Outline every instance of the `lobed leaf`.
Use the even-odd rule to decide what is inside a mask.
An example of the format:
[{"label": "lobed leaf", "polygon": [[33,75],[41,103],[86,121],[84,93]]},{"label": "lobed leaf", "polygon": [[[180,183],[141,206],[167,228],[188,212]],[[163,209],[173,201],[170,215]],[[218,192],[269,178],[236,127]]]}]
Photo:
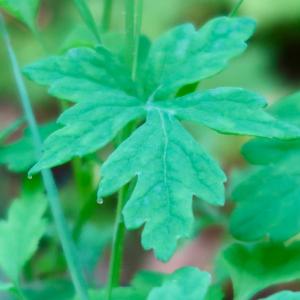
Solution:
[{"label": "lobed leaf", "polygon": [[250,247],[239,244],[234,244],[227,249],[222,254],[222,259],[226,264],[233,282],[235,300],[247,300],[261,290],[269,286],[280,283],[287,282],[294,280],[299,279],[300,273],[298,266],[300,262],[300,243],[295,243],[286,248],[283,244],[269,243],[260,243]]},{"label": "lobed leaf", "polygon": [[38,11],[40,3],[40,0],[0,0],[0,6],[6,10],[10,13],[15,17],[24,23],[31,31],[35,32],[36,30],[36,18]]},{"label": "lobed leaf", "polygon": [[43,216],[47,207],[47,202],[40,188],[29,186],[25,191],[21,199],[14,201],[9,209],[7,221],[0,221],[0,264],[3,270],[16,286],[18,286],[20,278],[20,273],[25,264],[31,257],[38,247],[38,243],[46,228],[46,222]]},{"label": "lobed leaf", "polygon": [[34,174],[45,168],[47,168],[62,164],[70,160],[76,155],[81,157],[87,154],[92,153],[103,147],[114,138],[118,131],[131,121],[147,113],[142,106],[142,102],[137,99],[115,91],[114,94],[101,98],[92,98],[86,101],[81,102],[64,112],[59,119],[58,122],[67,126],[57,131],[48,138],[44,145],[44,155],[34,167],[30,170],[29,174]]},{"label": "lobed leaf", "polygon": [[203,300],[208,290],[209,285],[211,280],[210,274],[206,272],[202,272],[198,269],[193,267],[185,267],[176,271],[172,274],[166,276],[162,286],[154,288],[150,293],[147,300],[155,300],[159,299],[172,300]]},{"label": "lobed leaf", "polygon": [[127,140],[122,143],[101,168],[102,179],[97,196],[104,197],[114,192],[137,176],[137,183],[133,192],[123,211],[126,227],[132,230],[146,224],[141,238],[145,249],[153,248],[158,258],[164,261],[168,260],[176,249],[177,239],[189,236],[193,223],[192,200],[193,195],[215,205],[224,205],[224,190],[223,183],[227,178],[215,162],[192,138],[182,127],[179,120],[183,119],[205,125],[222,133],[243,134],[284,139],[294,139],[300,137],[300,129],[276,120],[261,109],[268,105],[262,97],[242,89],[224,88],[200,92],[171,100],[166,99],[182,86],[212,75],[222,70],[229,59],[243,51],[246,46],[244,41],[251,36],[255,23],[248,19],[223,17],[211,21],[197,33],[190,25],[182,26],[172,30],[154,44],[147,59],[149,42],[145,40],[143,50],[139,62],[138,74],[145,74],[144,89],[140,85],[140,79],[134,84],[127,70],[106,48],[98,47],[94,50],[86,48],[80,48],[69,51],[67,57],[55,57],[44,60],[26,68],[27,75],[39,84],[51,86],[50,93],[64,99],[80,102],[64,113],[59,120],[65,127],[50,136],[45,143],[43,158],[30,170],[30,174],[37,173],[42,169],[52,167],[66,162],[75,156],[81,156],[97,151],[113,139],[119,130],[133,120],[146,117],[146,122],[139,127]]},{"label": "lobed leaf", "polygon": [[183,128],[176,118],[166,113],[154,109],[149,111],[146,123],[139,128],[132,136],[119,146],[102,167],[100,173],[103,177],[99,187],[98,197],[103,197],[112,193],[131,180],[134,176],[139,175],[134,192],[125,206],[123,211],[126,227],[130,229],[136,229],[146,222],[142,236],[142,243],[145,249],[153,248],[157,257],[164,261],[168,260],[176,249],[176,242],[179,237],[189,237],[193,221],[192,206],[192,196],[195,195],[210,203],[217,205],[224,205],[224,190],[223,183],[226,179],[225,175],[215,162],[192,138]]},{"label": "lobed leaf", "polygon": [[[266,298],[263,298],[266,300],[283,300],[281,299],[288,300],[300,300],[300,292],[284,291],[282,291]],[[259,299],[262,300],[264,300],[263,299]]]},{"label": "lobed leaf", "polygon": [[87,99],[103,97],[103,95],[108,95],[116,93],[118,91],[124,92],[132,96],[136,96],[136,89],[129,72],[107,49],[102,46],[97,46],[95,50],[88,48],[76,48],[68,51],[66,57],[51,57],[44,59],[24,68],[23,71],[30,79],[43,86],[51,86],[49,93],[55,97],[65,100],[76,102]]},{"label": "lobed leaf", "polygon": [[[29,170],[37,161],[34,144],[33,145],[33,140],[29,131],[26,128],[24,132],[25,137],[14,143],[9,145],[0,147],[0,165],[6,164],[11,171],[16,172],[25,172]],[[49,124],[39,127],[39,131],[43,140],[44,140],[52,133],[60,128],[56,123],[49,123]]]},{"label": "lobed leaf", "polygon": [[227,65],[228,60],[240,54],[246,49],[246,45],[245,41],[249,39],[255,30],[255,22],[253,19],[220,17],[210,21],[197,32],[192,24],[188,24],[177,27],[169,31],[154,43],[151,49],[146,66],[144,81],[145,92],[148,99],[150,96],[154,100],[164,100],[180,88],[188,84],[192,84],[216,74],[223,70]]}]

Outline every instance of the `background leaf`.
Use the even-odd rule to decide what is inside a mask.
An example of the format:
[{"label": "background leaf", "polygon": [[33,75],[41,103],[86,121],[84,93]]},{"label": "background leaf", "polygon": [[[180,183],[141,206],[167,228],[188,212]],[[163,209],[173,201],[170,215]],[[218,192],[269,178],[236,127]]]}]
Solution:
[{"label": "background leaf", "polygon": [[14,16],[25,24],[31,31],[36,32],[36,18],[38,11],[40,0],[0,0],[0,6],[2,7]]},{"label": "background leaf", "polygon": [[[268,300],[283,300],[281,299],[288,300],[300,300],[300,292],[285,291],[281,291],[281,292],[275,294],[269,297],[263,299]],[[263,300],[262,298],[261,300]]]},{"label": "background leaf", "polygon": [[39,185],[37,187],[35,182],[31,183],[26,182],[22,198],[14,201],[9,209],[7,221],[2,220],[0,223],[0,265],[4,271],[16,286],[19,286],[20,273],[25,264],[35,252],[38,246],[38,242],[44,233],[46,226],[46,221],[42,217],[45,212],[47,206],[47,202]]},{"label": "background leaf", "polygon": [[247,300],[261,290],[274,284],[292,281],[300,278],[300,272],[299,268],[300,258],[300,243],[295,243],[286,248],[283,244],[269,243],[260,243],[253,246],[246,246],[239,244],[234,244],[232,245],[222,253],[222,259],[227,266],[228,269],[233,282],[235,299],[238,300]]},{"label": "background leaf", "polygon": [[175,271],[172,275],[167,275],[161,287],[157,287],[152,290],[148,296],[147,300],[155,300],[159,299],[172,300],[180,300],[184,299],[189,300],[203,300],[208,289],[211,279],[210,273],[202,272],[198,268],[189,267],[185,267]]}]

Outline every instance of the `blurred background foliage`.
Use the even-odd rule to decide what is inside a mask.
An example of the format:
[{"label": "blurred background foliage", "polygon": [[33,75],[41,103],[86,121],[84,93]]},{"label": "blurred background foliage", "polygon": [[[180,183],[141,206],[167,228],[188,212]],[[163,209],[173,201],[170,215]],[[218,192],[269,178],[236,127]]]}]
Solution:
[{"label": "blurred background foliage", "polygon": [[[196,89],[201,90],[225,86],[240,87],[256,92],[264,96],[270,104],[291,93],[299,90],[300,82],[300,0],[245,0],[238,12],[238,16],[254,18],[257,22],[257,31],[251,40],[245,53],[231,61],[227,69],[213,78],[202,81]],[[107,274],[109,253],[113,227],[115,198],[107,199],[102,206],[96,204],[96,197],[93,193],[90,199],[78,199],[77,195],[76,180],[72,179],[71,164],[53,169],[59,187],[64,207],[72,225],[79,217],[82,204],[89,201],[93,211],[78,240],[78,248],[86,272],[90,280],[96,274],[96,285],[105,283]],[[141,267],[170,272],[186,264],[198,266],[203,270],[213,271],[212,261],[224,238],[224,228],[213,226],[220,217],[217,211],[212,210],[196,201],[195,206],[196,223],[193,243],[187,245],[185,241],[181,243],[183,247],[166,265],[155,260],[152,253],[143,251],[140,245],[140,232],[130,232],[127,237],[124,258],[123,282],[128,282],[134,273]],[[142,33],[152,41],[173,27],[185,23],[192,23],[198,28],[211,18],[222,15],[228,15],[237,1],[233,0],[145,0],[142,29]],[[247,165],[239,152],[241,145],[249,138],[221,135],[202,126],[186,123],[186,127],[196,139],[219,163],[229,177],[227,187],[228,203],[222,210],[225,216],[224,224],[233,207],[230,201],[230,188],[248,174],[237,171]],[[70,41],[70,35],[78,25],[85,26],[72,0],[42,0],[37,22],[42,35],[50,49],[51,54],[63,54],[66,47],[66,41]],[[68,299],[70,284],[63,276],[66,268],[54,228],[49,228],[38,253],[25,269],[25,275],[28,280],[35,274],[41,279],[47,279],[50,283],[45,288],[45,299],[59,299],[54,292],[63,289],[66,295],[60,299]],[[2,37],[0,35],[0,132],[23,114],[18,98],[18,93]],[[48,55],[27,29],[18,21],[8,14],[4,13],[5,20],[9,30],[14,50],[22,67]],[[39,86],[25,79],[39,124],[45,124],[56,119],[60,110],[59,102],[48,94],[47,89]],[[0,216],[4,217],[10,200],[19,195],[23,175],[9,171],[5,166],[0,166]],[[111,31],[122,34],[124,30],[125,16],[124,0],[114,0],[111,24]],[[97,24],[101,23],[104,0],[89,0],[88,2]],[[22,136],[23,130],[18,130],[5,141],[7,145]],[[217,263],[215,278],[226,278],[223,267]],[[111,145],[101,150],[97,159],[106,159],[111,149]],[[99,166],[93,167],[95,187],[99,179]],[[83,166],[89,170],[94,158],[90,157]],[[60,280],[53,278],[58,274],[62,275]],[[120,43],[113,46],[118,50]]]}]

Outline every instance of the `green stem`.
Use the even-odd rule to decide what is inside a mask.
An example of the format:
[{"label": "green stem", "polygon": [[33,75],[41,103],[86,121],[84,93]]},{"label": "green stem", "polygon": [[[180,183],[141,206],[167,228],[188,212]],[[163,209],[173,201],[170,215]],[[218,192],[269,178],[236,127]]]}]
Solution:
[{"label": "green stem", "polygon": [[103,32],[105,32],[109,31],[110,27],[111,20],[112,8],[113,0],[105,0],[103,13],[102,22],[102,28]]},{"label": "green stem", "polygon": [[136,20],[135,25],[136,23],[135,30],[135,42],[133,67],[132,76],[133,80],[137,79],[136,78],[136,74],[138,61],[139,48],[139,44],[140,34],[142,22],[143,4],[143,0],[137,0],[137,9]]},{"label": "green stem", "polygon": [[0,135],[0,143],[7,137],[17,129],[26,121],[26,117],[22,117],[22,118],[17,120],[8,127],[1,132]]},{"label": "green stem", "polygon": [[233,17],[238,10],[241,5],[242,4],[244,0],[239,0],[239,1],[235,7],[234,8],[229,15],[229,17]]},{"label": "green stem", "polygon": [[51,52],[46,42],[45,41],[37,28],[33,28],[35,29],[32,29],[32,33],[36,39],[40,44],[43,48],[46,53],[48,54],[52,53]]},{"label": "green stem", "polygon": [[[77,294],[80,300],[88,300],[89,298],[86,284],[77,254],[77,252],[68,227],[67,225],[67,221],[63,212],[54,179],[50,170],[46,169],[42,171],[43,181],[47,192],[50,205],[53,215],[54,221],[56,225],[71,275]],[[42,143],[34,115],[28,95],[16,57],[11,45],[9,36],[1,14],[0,15],[0,28],[2,32],[10,58],[20,95],[20,96],[25,113],[32,135],[36,152],[36,157],[40,159],[41,155]]]},{"label": "green stem", "polygon": [[135,43],[135,1],[133,0],[125,0],[126,10],[126,64],[129,69],[132,70],[134,61]]},{"label": "green stem", "polygon": [[96,23],[95,22],[91,12],[88,6],[85,1],[86,0],[73,0],[78,9],[81,16],[84,21],[88,27],[93,33],[96,39],[99,44],[102,44],[102,41],[99,34]]},{"label": "green stem", "polygon": [[119,190],[117,209],[115,225],[115,231],[114,236],[113,247],[110,262],[110,267],[107,286],[108,291],[107,296],[107,300],[111,300],[112,292],[113,288],[118,287],[119,285],[121,269],[123,249],[124,238],[125,232],[125,227],[124,222],[122,218],[123,200],[126,193],[127,187],[124,187]]}]

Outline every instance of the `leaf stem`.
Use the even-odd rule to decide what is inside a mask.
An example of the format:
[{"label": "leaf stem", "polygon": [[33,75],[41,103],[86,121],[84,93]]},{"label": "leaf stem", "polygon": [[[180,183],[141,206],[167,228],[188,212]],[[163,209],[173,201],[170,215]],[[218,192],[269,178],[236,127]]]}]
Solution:
[{"label": "leaf stem", "polygon": [[102,44],[102,41],[98,31],[97,26],[95,22],[91,12],[88,6],[85,1],[86,0],[73,0],[78,9],[81,16],[84,21],[88,27],[93,33],[96,39],[99,44]]},{"label": "leaf stem", "polygon": [[26,117],[25,116],[20,119],[17,120],[10,125],[6,128],[0,133],[0,143],[7,137],[16,130],[26,121]]},{"label": "leaf stem", "polygon": [[132,70],[133,66],[134,59],[135,43],[135,1],[133,0],[125,0],[126,14],[126,64],[129,69]]},{"label": "leaf stem", "polygon": [[112,292],[113,288],[118,287],[119,285],[121,269],[123,249],[123,245],[125,233],[125,227],[124,222],[122,218],[123,200],[124,200],[126,187],[124,187],[119,190],[117,209],[115,225],[115,231],[114,236],[113,247],[110,262],[110,267],[107,286],[107,300],[111,300]]},{"label": "leaf stem", "polygon": [[105,0],[104,5],[103,15],[102,20],[102,28],[103,32],[105,32],[109,31],[110,27],[111,20],[112,8],[113,0]]},{"label": "leaf stem", "polygon": [[241,5],[242,4],[244,0],[239,0],[239,1],[233,9],[229,15],[230,18],[233,17],[238,10]]},{"label": "leaf stem", "polygon": [[[63,249],[77,294],[80,300],[88,300],[89,298],[86,284],[79,261],[74,243],[71,237],[70,231],[67,225],[67,221],[63,212],[54,179],[50,170],[46,169],[42,171],[43,181],[47,192],[50,205]],[[25,113],[33,138],[37,159],[41,156],[42,143],[34,115],[29,98],[15,54],[11,45],[9,36],[1,14],[0,15],[0,29],[3,35],[6,45],[12,66],[19,91],[21,100]]]},{"label": "leaf stem", "polygon": [[137,9],[135,27],[135,39],[134,58],[133,64],[132,77],[134,81],[136,78],[136,74],[138,62],[139,48],[139,44],[142,21],[143,5],[143,0],[137,0]]}]

